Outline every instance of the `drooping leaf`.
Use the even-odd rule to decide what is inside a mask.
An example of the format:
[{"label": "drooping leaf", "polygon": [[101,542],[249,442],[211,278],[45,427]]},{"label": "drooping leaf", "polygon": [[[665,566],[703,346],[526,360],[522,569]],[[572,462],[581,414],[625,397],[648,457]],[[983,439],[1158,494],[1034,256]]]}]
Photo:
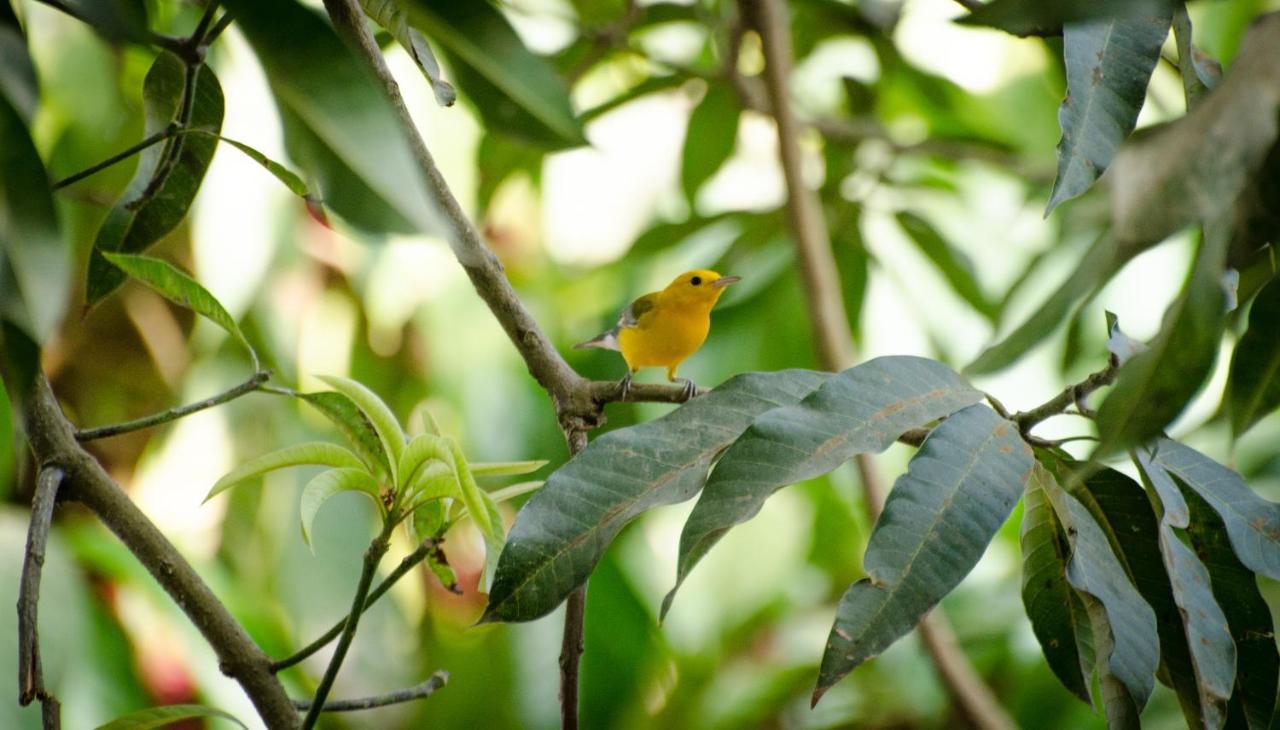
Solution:
[{"label": "drooping leaf", "polygon": [[245,481],[282,468],[305,465],[320,465],[338,468],[364,469],[365,465],[361,461],[354,453],[340,446],[325,442],[310,442],[283,448],[249,460],[239,465],[216,482],[205,497],[205,501]]},{"label": "drooping leaf", "polygon": [[585,143],[581,124],[574,114],[567,88],[547,61],[529,51],[501,12],[487,2],[455,2],[451,0],[404,0],[410,12],[410,23],[435,41],[451,60],[456,84],[473,103],[485,122],[486,128],[498,128],[513,136],[554,148],[575,146]]},{"label": "drooping leaf", "polygon": [[[429,195],[410,140],[398,116],[370,72],[350,52],[328,24],[293,0],[265,3],[248,0],[228,0],[227,5],[261,61],[285,123],[288,143],[294,132],[303,139],[297,144],[309,152],[300,162],[320,178],[325,203],[345,216],[357,206],[338,207],[342,198],[325,185],[345,185],[376,201],[417,232],[440,231],[434,198]],[[392,222],[367,220],[371,230],[402,230]],[[350,173],[349,180],[339,177],[344,170]]]},{"label": "drooping leaf", "polygon": [[96,730],[151,730],[164,727],[185,720],[197,718],[219,718],[227,720],[246,730],[247,726],[236,717],[222,710],[200,705],[186,704],[149,708],[124,715],[97,727]]},{"label": "drooping leaf", "polygon": [[381,504],[379,497],[379,484],[364,468],[336,468],[321,473],[308,482],[302,493],[300,501],[300,522],[303,539],[309,547],[312,543],[311,536],[314,519],[320,508],[329,498],[343,491],[356,491],[366,494],[377,504]]},{"label": "drooping leaf", "polygon": [[[95,239],[88,269],[86,288],[86,307],[95,305],[124,282],[125,274],[105,260],[104,253],[141,253],[172,231],[183,221],[198,191],[216,149],[217,139],[202,134],[182,134],[141,151],[136,172],[120,201],[110,210]],[[145,134],[150,137],[175,125],[216,134],[220,132],[224,113],[224,98],[219,82],[207,65],[190,69],[173,53],[161,52],[148,72],[143,87]]]},{"label": "drooping leaf", "polygon": [[679,87],[686,83],[687,79],[681,74],[649,76],[625,91],[595,106],[585,110],[581,113],[580,118],[583,123],[589,122],[629,103],[646,96],[671,90]]},{"label": "drooping leaf", "polygon": [[544,486],[546,482],[543,480],[534,480],[514,484],[489,492],[489,496],[496,505],[514,498],[534,491]]},{"label": "drooping leaf", "polygon": [[790,370],[768,373],[749,373],[737,376],[662,418],[608,433],[592,441],[578,456],[550,475],[545,486],[528,501],[517,516],[501,558],[483,621],[528,621],[547,614],[586,579],[614,537],[627,522],[651,507],[688,500],[701,488],[713,460],[762,413],[776,407],[797,402],[823,382],[828,374],[802,370]]},{"label": "drooping leaf", "polygon": [[1108,730],[1140,730],[1141,726],[1139,717],[1141,709],[1112,663],[1112,658],[1116,656],[1116,634],[1103,603],[1089,593],[1077,592],[1089,618],[1091,634],[1095,641],[1094,665],[1097,673],[1099,692]]},{"label": "drooping leaf", "polygon": [[983,316],[993,322],[999,317],[999,307],[988,299],[981,286],[972,262],[964,252],[953,248],[927,220],[907,210],[896,215],[898,223],[925,256],[943,276],[954,292]]},{"label": "drooping leaf", "polygon": [[1058,35],[1065,24],[1107,20],[1111,18],[1131,18],[1170,14],[1177,0],[1112,0],[1103,4],[1086,0],[992,0],[971,13],[958,19],[959,23],[997,28],[1018,36]]},{"label": "drooping leaf", "polygon": [[399,477],[398,488],[403,489],[414,481],[423,466],[444,466],[448,471],[453,472],[453,459],[451,451],[444,438],[433,434],[421,434],[410,439],[400,456],[396,473]]},{"label": "drooping leaf", "polygon": [[693,110],[688,123],[682,154],[681,181],[686,198],[692,203],[702,185],[718,171],[733,153],[736,143],[741,106],[736,91],[727,83],[717,83],[709,86],[703,98]]},{"label": "drooping leaf", "polygon": [[785,405],[758,416],[718,462],[682,532],[676,585],[663,602],[664,615],[678,589],[695,565],[728,530],[756,515],[770,495],[784,486],[824,474],[860,453],[877,453],[889,447],[904,432],[943,417],[982,399],[982,394],[940,362],[911,356],[893,356],[873,359],[831,377],[796,405]]},{"label": "drooping leaf", "polygon": [[1045,481],[1054,478],[1044,467],[1037,465],[1026,485],[1021,531],[1021,546],[1023,558],[1022,587],[1021,595],[1027,615],[1050,668],[1065,687],[1084,702],[1090,702],[1089,678],[1090,666],[1081,655],[1077,628],[1089,618],[1078,615],[1084,608],[1066,579],[1069,550],[1066,535],[1045,493]]},{"label": "drooping leaf", "polygon": [[402,453],[406,445],[406,437],[398,421],[387,405],[380,398],[364,385],[351,379],[338,376],[318,376],[321,380],[338,392],[348,397],[364,414],[378,436],[380,443],[390,465],[390,472],[393,482],[397,481],[398,467]]},{"label": "drooping leaf", "polygon": [[1165,438],[1154,441],[1152,461],[1177,478],[1204,499],[1222,519],[1237,557],[1251,570],[1274,579],[1280,579],[1280,504],[1263,499],[1250,488],[1239,474],[1219,464],[1189,447]]},{"label": "drooping leaf", "polygon": [[526,461],[482,463],[471,463],[470,468],[473,475],[479,477],[516,476],[531,473],[540,469],[550,463],[545,460],[528,460]]},{"label": "drooping leaf", "polygon": [[1066,24],[1063,28],[1063,44],[1067,78],[1067,93],[1058,114],[1063,135],[1058,147],[1058,172],[1045,215],[1060,203],[1085,192],[1107,168],[1121,143],[1133,131],[1146,94],[1146,89],[1170,26],[1171,16],[1166,12],[1153,17],[1107,18]]},{"label": "drooping leaf", "polygon": [[1236,347],[1231,361],[1226,396],[1231,419],[1233,434],[1237,438],[1265,416],[1280,407],[1280,335],[1280,280],[1273,280],[1258,293],[1250,310],[1248,327]]},{"label": "drooping leaf", "polygon": [[435,536],[440,533],[441,529],[446,524],[447,512],[446,506],[442,500],[433,500],[421,504],[414,508],[410,522],[411,530],[415,539],[420,540]]},{"label": "drooping leaf", "polygon": [[400,0],[361,0],[360,4],[366,14],[393,35],[415,62],[431,84],[436,101],[441,106],[447,107],[452,105],[456,99],[456,92],[450,84],[443,79],[439,65],[427,41],[415,30],[409,26],[407,13]]},{"label": "drooping leaf", "polygon": [[262,167],[284,185],[290,192],[299,197],[308,200],[313,198],[305,182],[295,173],[280,163],[274,160],[255,148],[242,142],[217,135],[215,135],[220,141],[233,146]]},{"label": "drooping leaf", "polygon": [[255,370],[258,366],[257,355],[233,318],[213,295],[192,278],[166,261],[141,255],[104,253],[104,257],[113,265],[128,275],[140,281],[173,303],[191,310],[219,326],[241,344],[250,354]]},{"label": "drooping leaf", "polygon": [[387,456],[378,434],[370,420],[353,400],[346,395],[335,391],[323,391],[311,393],[292,392],[291,394],[316,408],[347,437],[368,468],[390,476],[392,472]]},{"label": "drooping leaf", "polygon": [[472,518],[487,538],[496,536],[497,547],[501,549],[502,541],[501,526],[500,522],[496,524],[491,520],[489,511],[484,503],[484,494],[476,482],[471,472],[464,453],[456,441],[446,437],[446,443],[449,449],[458,478],[461,500],[470,513]]},{"label": "drooping leaf", "polygon": [[852,584],[838,603],[836,618],[827,643],[813,700],[815,704],[831,686],[867,659],[877,655],[906,633],[970,572],[1019,499],[1035,464],[1030,449],[1021,439],[1016,427],[983,405],[973,405],[956,412],[932,430],[891,491],[867,547],[863,563],[868,577]]}]

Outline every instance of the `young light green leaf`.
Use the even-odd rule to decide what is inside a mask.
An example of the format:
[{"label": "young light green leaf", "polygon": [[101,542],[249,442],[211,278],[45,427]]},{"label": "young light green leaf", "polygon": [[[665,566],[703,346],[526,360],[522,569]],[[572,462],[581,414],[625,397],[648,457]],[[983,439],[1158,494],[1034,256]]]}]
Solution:
[{"label": "young light green leaf", "polygon": [[536,490],[545,485],[545,480],[537,480],[517,483],[488,493],[489,496],[496,505],[501,503]]},{"label": "young light green leaf", "polygon": [[398,466],[403,452],[406,446],[406,437],[392,411],[380,398],[364,385],[353,380],[338,376],[318,376],[321,380],[353,401],[368,419],[378,437],[391,468],[390,473],[393,482],[398,483]]},{"label": "young light green leaf", "polygon": [[1000,311],[997,303],[988,299],[981,286],[972,262],[963,252],[956,249],[925,219],[907,210],[897,214],[896,219],[908,236],[941,274],[956,294],[983,316],[994,323],[998,319]]},{"label": "young light green leaf", "polygon": [[501,523],[493,523],[489,510],[485,507],[483,495],[471,472],[465,456],[457,442],[450,438],[444,437],[451,454],[460,490],[460,499],[467,508],[473,519],[486,537],[491,537],[497,532],[499,547],[501,544]]},{"label": "young light green leaf", "polygon": [[532,496],[517,516],[501,558],[483,621],[529,621],[551,612],[570,593],[585,581],[611,541],[630,520],[649,508],[688,500],[701,488],[713,460],[762,413],[776,407],[797,402],[828,378],[828,374],[802,370],[741,374],[661,418],[605,434],[594,440],[576,457],[550,475],[545,486]]},{"label": "young light green leaf", "polygon": [[7,100],[25,124],[29,124],[35,114],[39,98],[39,91],[35,70],[28,53],[26,37],[21,24],[8,1],[0,3],[0,59],[4,59],[0,66],[0,100]]},{"label": "young light green leaf", "polygon": [[343,491],[357,491],[367,495],[381,508],[378,482],[363,468],[336,468],[321,473],[310,481],[303,490],[300,501],[300,521],[303,538],[307,545],[311,546],[312,527],[314,519],[320,508],[329,498]]},{"label": "young light green leaf", "polygon": [[452,86],[442,78],[441,69],[427,41],[415,30],[409,26],[406,12],[401,0],[360,0],[360,4],[366,14],[394,36],[415,62],[431,84],[437,104],[444,107],[452,106],[456,99],[456,93]]},{"label": "young light green leaf", "polygon": [[294,466],[311,465],[319,465],[339,468],[362,469],[367,468],[355,454],[340,446],[325,442],[310,442],[283,448],[249,460],[239,465],[216,482],[205,497],[206,502],[213,497],[241,483],[278,469]]},{"label": "young light green leaf", "polygon": [[141,255],[108,253],[102,255],[112,264],[128,275],[143,283],[173,303],[191,310],[217,325],[239,342],[249,353],[254,369],[258,370],[258,357],[234,319],[214,296],[195,280],[166,261]]},{"label": "young light green leaf", "polygon": [[392,471],[380,439],[370,420],[353,400],[344,394],[334,391],[323,391],[311,393],[290,392],[290,395],[306,402],[317,409],[347,437],[369,469],[390,476]]},{"label": "young light green leaf", "polygon": [[[149,248],[181,223],[196,195],[216,149],[217,140],[207,135],[185,134],[174,136],[141,152],[137,169],[122,199],[109,212],[95,239],[88,269],[86,289],[86,306],[94,306],[124,282],[124,273],[105,259],[104,253],[139,253]],[[159,133],[178,125],[186,129],[202,130],[216,134],[221,130],[224,112],[224,98],[218,80],[206,64],[190,69],[176,56],[168,52],[160,52],[144,80],[143,96],[146,136]]]},{"label": "young light green leaf", "polygon": [[409,483],[405,493],[416,503],[445,498],[461,499],[461,486],[456,473],[452,467],[441,462],[433,461],[425,468],[418,471]]},{"label": "young light green leaf", "polygon": [[688,123],[682,154],[681,181],[686,198],[693,203],[701,186],[715,174],[731,156],[735,148],[742,105],[737,94],[727,82],[710,85],[701,101],[693,110]]},{"label": "young light green leaf", "polygon": [[526,461],[483,463],[473,463],[469,465],[473,476],[482,477],[513,476],[531,473],[540,469],[550,463],[545,460],[530,460]]},{"label": "young light green leaf", "polygon": [[164,727],[185,720],[200,718],[219,718],[227,720],[246,730],[247,726],[237,718],[229,713],[219,709],[200,705],[184,704],[149,708],[124,715],[97,727],[96,730],[151,730]]},{"label": "young light green leaf", "polygon": [[1280,333],[1280,278],[1272,281],[1258,293],[1250,310],[1248,327],[1237,345],[1231,361],[1226,398],[1230,414],[1233,434],[1237,438],[1265,416],[1280,407]]},{"label": "young light green leaf", "polygon": [[731,528],[757,514],[768,497],[782,487],[829,472],[857,454],[884,451],[905,431],[928,423],[981,400],[983,396],[964,379],[939,362],[909,355],[876,358],[837,374],[797,404],[783,406],[760,415],[730,447],[717,464],[681,534],[678,572],[676,585],[664,600],[662,614],[668,609],[680,585],[705,554]]},{"label": "young light green leaf", "polygon": [[231,145],[257,163],[277,179],[293,194],[304,199],[311,199],[312,195],[304,181],[295,173],[250,145],[219,135],[212,135],[222,142]]},{"label": "young light green leaf", "polygon": [[909,631],[970,572],[1021,496],[1034,465],[1031,449],[1023,442],[1016,427],[980,403],[954,413],[933,429],[891,491],[868,544],[863,562],[868,577],[851,585],[839,602],[835,621],[828,639],[812,701],[815,705],[828,689],[864,661],[880,653]]},{"label": "young light green leaf", "polygon": [[447,513],[447,506],[444,501],[439,499],[425,502],[414,507],[410,521],[411,532],[415,540],[421,540],[437,536],[446,523]]},{"label": "young light green leaf", "polygon": [[399,479],[397,486],[398,491],[403,491],[419,477],[419,469],[430,464],[430,468],[442,467],[451,474],[454,469],[452,452],[444,438],[433,434],[420,434],[409,441],[400,457],[397,472]]},{"label": "young light green leaf", "polygon": [[1145,98],[1147,86],[1170,28],[1171,16],[1166,12],[1151,17],[1105,18],[1085,22],[1064,24],[1063,47],[1067,78],[1067,93],[1058,114],[1063,135],[1058,147],[1058,172],[1046,212],[1047,216],[1059,203],[1085,192],[1107,168],[1121,143],[1133,130]]}]

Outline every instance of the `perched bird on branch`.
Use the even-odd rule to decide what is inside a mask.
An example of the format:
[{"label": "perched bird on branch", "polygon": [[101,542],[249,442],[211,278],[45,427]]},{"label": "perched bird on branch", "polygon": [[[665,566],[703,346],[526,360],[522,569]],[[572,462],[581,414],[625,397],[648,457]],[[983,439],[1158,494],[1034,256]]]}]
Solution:
[{"label": "perched bird on branch", "polygon": [[636,299],[621,314],[616,326],[592,339],[575,345],[575,349],[596,348],[618,350],[628,365],[628,372],[621,381],[622,399],[626,398],[634,374],[643,367],[666,367],[669,382],[684,382],[687,398],[696,393],[696,386],[691,380],[677,377],[677,367],[701,347],[709,332],[711,310],[727,286],[739,280],[738,276],[720,276],[717,272],[708,270],[692,270],[679,275],[663,290],[646,294]]}]

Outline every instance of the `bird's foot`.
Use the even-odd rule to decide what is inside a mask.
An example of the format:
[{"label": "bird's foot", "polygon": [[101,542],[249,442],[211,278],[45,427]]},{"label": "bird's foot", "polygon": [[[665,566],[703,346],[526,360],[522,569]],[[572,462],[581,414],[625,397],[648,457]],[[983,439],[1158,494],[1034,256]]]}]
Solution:
[{"label": "bird's foot", "polygon": [[620,392],[619,400],[624,401],[628,400],[631,385],[632,381],[633,373],[629,372],[619,381]]},{"label": "bird's foot", "polygon": [[684,386],[683,391],[683,401],[690,401],[697,393],[698,386],[690,379],[686,378],[677,378],[676,382],[682,382]]}]

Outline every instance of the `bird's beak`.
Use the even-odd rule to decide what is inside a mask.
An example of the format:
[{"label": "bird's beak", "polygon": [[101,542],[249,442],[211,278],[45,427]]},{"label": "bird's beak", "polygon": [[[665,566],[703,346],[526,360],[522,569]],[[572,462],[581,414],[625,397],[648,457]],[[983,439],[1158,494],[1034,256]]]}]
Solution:
[{"label": "bird's beak", "polygon": [[742,278],[738,276],[723,276],[710,283],[713,288],[723,288],[738,281]]}]

